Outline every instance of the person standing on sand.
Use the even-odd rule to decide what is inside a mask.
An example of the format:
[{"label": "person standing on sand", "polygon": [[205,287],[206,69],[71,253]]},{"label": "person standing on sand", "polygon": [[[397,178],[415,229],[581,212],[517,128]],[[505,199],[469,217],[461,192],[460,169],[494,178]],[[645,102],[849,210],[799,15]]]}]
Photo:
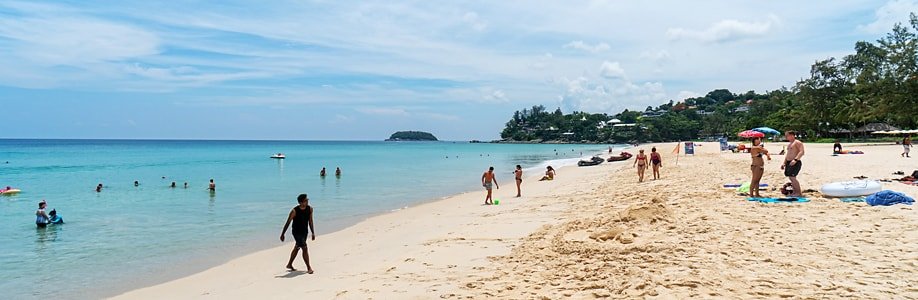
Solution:
[{"label": "person standing on sand", "polygon": [[660,175],[659,169],[662,167],[662,160],[661,155],[657,152],[655,147],[652,147],[651,152],[650,159],[652,167],[653,179],[654,180],[655,180],[659,179]]},{"label": "person standing on sand", "polygon": [[757,137],[752,139],[752,147],[750,148],[750,152],[752,159],[751,169],[752,173],[752,179],[750,185],[750,189],[749,193],[751,197],[762,197],[759,192],[761,179],[764,173],[764,161],[762,155],[766,156],[768,160],[771,160],[769,153],[761,143],[763,138]]},{"label": "person standing on sand", "polygon": [[909,155],[910,149],[912,146],[911,139],[910,135],[906,135],[903,140],[902,143],[904,150],[904,152],[899,155],[907,158],[911,157]]},{"label": "person standing on sand", "polygon": [[482,186],[487,189],[487,194],[485,200],[485,205],[493,205],[492,192],[492,186],[496,186],[499,190],[499,184],[498,184],[494,175],[494,166],[490,167],[489,166],[489,170],[483,173],[482,178],[481,176]]},{"label": "person standing on sand", "polygon": [[290,212],[279,239],[283,242],[285,239],[285,234],[292,221],[292,234],[295,240],[295,244],[286,267],[289,271],[297,271],[292,265],[301,247],[303,251],[302,257],[307,267],[307,274],[313,274],[314,272],[310,264],[307,245],[307,237],[312,231],[311,240],[315,241],[315,234],[313,218],[313,208],[308,203],[308,198],[307,194],[300,194],[297,198],[298,205],[293,208]]},{"label": "person standing on sand", "polygon": [[789,197],[802,197],[802,190],[799,182],[796,178],[800,171],[803,163],[800,160],[805,153],[804,146],[802,142],[796,139],[796,131],[786,131],[785,136],[789,142],[785,158],[784,164],[782,164],[781,169],[784,170],[784,174],[790,181],[793,188],[793,192]]},{"label": "person standing on sand", "polygon": [[516,197],[521,197],[521,188],[520,188],[522,180],[522,173],[523,175],[522,169],[520,165],[516,165],[516,168],[514,172],[516,183],[517,189],[517,193]]},{"label": "person standing on sand", "polygon": [[637,170],[639,178],[639,182],[643,182],[645,169],[646,169],[647,156],[644,154],[644,150],[642,149],[641,149],[636,157],[636,158],[633,164],[633,167],[637,166]]},{"label": "person standing on sand", "polygon": [[208,185],[208,190],[212,192],[215,192],[215,186],[214,179],[210,179],[209,186]]}]

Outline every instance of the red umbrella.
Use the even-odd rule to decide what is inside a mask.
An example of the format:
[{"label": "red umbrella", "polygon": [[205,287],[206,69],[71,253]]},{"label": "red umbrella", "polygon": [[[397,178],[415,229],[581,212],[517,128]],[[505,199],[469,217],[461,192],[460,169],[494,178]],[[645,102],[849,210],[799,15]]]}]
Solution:
[{"label": "red umbrella", "polygon": [[756,131],[751,130],[748,130],[738,133],[738,136],[743,138],[747,138],[764,137],[765,135],[764,133]]}]

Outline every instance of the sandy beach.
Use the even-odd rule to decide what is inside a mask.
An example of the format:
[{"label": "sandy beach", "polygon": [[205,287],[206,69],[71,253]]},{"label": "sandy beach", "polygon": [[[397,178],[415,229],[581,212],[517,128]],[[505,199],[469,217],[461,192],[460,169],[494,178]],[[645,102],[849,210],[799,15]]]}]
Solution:
[{"label": "sandy beach", "polygon": [[[588,167],[561,168],[555,181],[537,182],[541,174],[528,174],[523,183],[523,198],[514,198],[514,182],[502,182],[495,194],[501,205],[483,206],[484,191],[475,191],[367,219],[351,227],[329,234],[320,233],[309,247],[315,274],[283,269],[292,247],[290,240],[273,249],[252,253],[191,276],[115,296],[120,299],[188,299],[192,298],[239,299],[428,299],[432,298],[463,299],[499,298],[518,299],[599,298],[811,298],[918,299],[918,255],[914,250],[918,244],[918,217],[913,206],[903,205],[872,207],[864,203],[847,203],[812,192],[805,193],[811,202],[767,204],[749,201],[721,185],[749,181],[749,154],[720,153],[716,143],[701,143],[694,156],[677,156],[671,153],[676,143],[658,144],[664,159],[661,180],[638,183],[631,161]],[[912,172],[918,165],[918,158],[899,158],[900,145],[846,145],[846,149],[861,150],[867,154],[831,156],[831,144],[808,144],[800,179],[804,189],[818,190],[823,183],[850,180],[855,176],[879,179],[902,177],[894,171]],[[764,182],[776,187],[787,181],[779,169],[783,155],[766,164]],[[895,182],[885,182],[883,187],[918,198],[918,187]],[[778,153],[784,143],[769,143],[772,153]],[[767,190],[765,196],[779,196],[779,192]],[[294,266],[305,269],[301,259]],[[649,151],[651,144],[637,147]]]}]

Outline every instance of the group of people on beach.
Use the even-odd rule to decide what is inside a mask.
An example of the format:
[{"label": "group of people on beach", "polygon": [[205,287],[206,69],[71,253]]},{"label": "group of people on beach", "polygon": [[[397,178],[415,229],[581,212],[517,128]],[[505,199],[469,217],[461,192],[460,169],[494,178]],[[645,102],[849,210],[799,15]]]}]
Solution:
[{"label": "group of people on beach", "polygon": [[[643,182],[644,178],[645,171],[648,166],[647,162],[648,158],[643,149],[640,149],[638,154],[635,158],[635,160],[632,166],[637,168],[639,182]],[[662,166],[662,157],[657,151],[656,147],[652,147],[650,157],[649,157],[653,175],[653,180],[656,180],[660,178],[660,169]]]},{"label": "group of people on beach", "polygon": [[[786,147],[785,160],[780,167],[790,182],[792,190],[788,193],[788,197],[802,197],[802,190],[799,182],[797,178],[802,168],[802,162],[800,159],[804,156],[805,151],[803,142],[797,139],[795,131],[786,131],[785,137],[789,143]],[[751,169],[752,173],[752,177],[749,194],[752,197],[762,197],[760,193],[760,183],[765,171],[765,161],[762,156],[771,161],[771,156],[763,144],[763,140],[760,136],[752,139],[752,145],[749,150],[752,160]],[[838,148],[842,147],[839,144]]]},{"label": "group of people on beach", "polygon": [[[492,165],[487,171],[482,174],[481,181],[482,185],[486,190],[487,192],[484,203],[486,205],[494,205],[492,191],[494,187],[499,188],[494,172],[494,168]],[[523,172],[521,165],[516,165],[514,172],[514,175],[516,183],[517,193],[515,197],[521,197],[521,187]],[[553,180],[556,174],[555,169],[547,165],[545,175],[539,180],[542,181]]]}]

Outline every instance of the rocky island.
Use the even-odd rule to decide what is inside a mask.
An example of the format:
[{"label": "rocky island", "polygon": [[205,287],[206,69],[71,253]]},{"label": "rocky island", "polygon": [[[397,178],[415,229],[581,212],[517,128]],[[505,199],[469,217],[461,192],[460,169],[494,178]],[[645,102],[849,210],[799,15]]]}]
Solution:
[{"label": "rocky island", "polygon": [[387,139],[384,141],[439,141],[433,134],[427,132],[415,131],[399,131],[394,133]]}]

